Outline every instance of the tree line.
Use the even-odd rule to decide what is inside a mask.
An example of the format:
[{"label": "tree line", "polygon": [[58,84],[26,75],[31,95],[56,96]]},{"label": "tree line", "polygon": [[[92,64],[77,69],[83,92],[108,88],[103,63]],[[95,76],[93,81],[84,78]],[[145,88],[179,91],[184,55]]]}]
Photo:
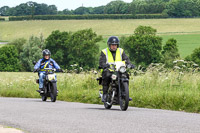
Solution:
[{"label": "tree line", "polygon": [[[68,32],[64,31],[62,32],[58,30],[53,31],[45,40],[42,35],[40,37],[36,37],[32,36],[27,40],[23,38],[18,39],[0,48],[0,71],[33,71],[33,66],[32,61],[38,61],[42,56],[42,49],[49,49],[53,55],[51,57],[64,69],[70,70],[75,69],[78,71],[83,70],[90,70],[98,67],[98,62],[100,54],[100,51],[98,42],[102,41],[102,37],[98,35],[91,29],[87,29],[74,32]],[[162,37],[156,35],[157,30],[149,26],[140,26],[135,29],[134,34],[127,37],[123,36],[120,39],[120,47],[124,48],[125,52],[129,57],[132,63],[137,66],[141,66],[146,69],[151,63],[160,63],[165,64],[166,68],[174,68],[174,61],[178,59],[181,60],[180,55],[178,51],[178,46],[176,40],[172,38],[167,41],[165,45],[162,45]],[[197,63],[191,67],[200,66],[200,47],[194,50],[192,54],[186,57],[185,60]]]},{"label": "tree line", "polygon": [[[168,18],[168,16],[160,14],[138,14],[134,15],[130,14],[85,14],[83,15],[43,15],[27,16],[11,16],[9,17],[9,21],[15,21],[32,20],[75,20],[90,19],[153,19]],[[1,21],[5,21],[4,19]]]},{"label": "tree line", "polygon": [[170,17],[196,17],[200,16],[200,0],[134,0],[130,3],[126,3],[126,2],[119,0],[115,0],[117,1],[112,1],[106,5],[102,6],[94,7],[86,7],[82,6],[77,8],[74,10],[65,9],[61,11],[58,11],[56,6],[54,5],[48,5],[43,3],[41,4],[35,2],[31,2],[23,3],[15,7],[12,7],[4,6],[0,8],[0,15],[3,16],[11,16],[40,15],[77,15],[98,14],[134,14],[132,15],[139,14],[162,14],[167,15]]},{"label": "tree line", "polygon": [[0,8],[0,15],[3,16],[17,16],[34,15],[53,15],[57,14],[58,11],[56,6],[54,5],[48,5],[43,3],[41,4],[35,2],[29,1],[30,2],[20,4],[15,7],[4,6]]}]

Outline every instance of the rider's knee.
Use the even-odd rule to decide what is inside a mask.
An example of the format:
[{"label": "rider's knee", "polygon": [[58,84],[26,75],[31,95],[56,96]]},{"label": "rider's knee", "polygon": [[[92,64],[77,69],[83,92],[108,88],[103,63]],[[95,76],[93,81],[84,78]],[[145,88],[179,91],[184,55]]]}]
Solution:
[{"label": "rider's knee", "polygon": [[40,78],[44,78],[44,73],[40,73],[39,76]]}]

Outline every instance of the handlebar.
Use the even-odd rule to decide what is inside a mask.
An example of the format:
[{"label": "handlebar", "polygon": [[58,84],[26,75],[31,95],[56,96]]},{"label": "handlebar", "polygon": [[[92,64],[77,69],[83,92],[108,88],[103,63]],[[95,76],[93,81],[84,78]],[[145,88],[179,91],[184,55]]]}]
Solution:
[{"label": "handlebar", "polygon": [[[51,71],[55,72],[58,71],[54,68],[44,68],[46,69],[41,69],[46,72]],[[39,69],[33,71],[34,73],[37,72],[41,71],[40,67]],[[62,69],[59,69],[59,72],[65,73],[64,72]]]},{"label": "handlebar", "polygon": [[[46,68],[42,70],[46,71],[50,71],[48,70],[55,72],[57,70],[54,68]],[[33,71],[34,73],[37,72],[41,71],[40,67],[39,69]]]},{"label": "handlebar", "polygon": [[[111,69],[115,70],[117,65],[115,64],[117,63],[107,63],[107,66],[103,67],[98,66],[100,67],[97,68],[102,69]],[[129,69],[134,69],[134,65],[130,64],[125,65],[125,67]]]},{"label": "handlebar", "polygon": [[56,69],[54,68],[46,68],[43,70],[51,70],[56,71]]}]

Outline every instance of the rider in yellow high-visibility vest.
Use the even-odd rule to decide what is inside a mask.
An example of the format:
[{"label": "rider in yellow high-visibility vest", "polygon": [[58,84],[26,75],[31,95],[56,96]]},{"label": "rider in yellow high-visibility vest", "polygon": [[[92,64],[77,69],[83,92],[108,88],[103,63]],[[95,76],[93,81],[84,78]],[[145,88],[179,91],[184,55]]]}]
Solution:
[{"label": "rider in yellow high-visibility vest", "polygon": [[110,67],[109,63],[113,63],[117,61],[125,61],[126,65],[131,65],[132,68],[134,68],[134,65],[132,65],[128,57],[125,53],[123,49],[121,48],[119,48],[119,41],[118,37],[114,36],[110,36],[107,42],[108,48],[102,50],[99,61],[99,67],[103,69],[102,75],[103,85],[103,96],[102,101],[104,102],[108,90],[109,84],[111,80],[112,71],[109,69],[105,69]]}]

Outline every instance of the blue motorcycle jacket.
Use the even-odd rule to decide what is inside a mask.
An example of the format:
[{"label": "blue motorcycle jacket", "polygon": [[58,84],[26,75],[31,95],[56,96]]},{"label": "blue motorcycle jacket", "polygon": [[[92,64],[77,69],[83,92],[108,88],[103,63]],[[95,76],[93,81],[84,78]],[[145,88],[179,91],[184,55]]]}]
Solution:
[{"label": "blue motorcycle jacket", "polygon": [[43,70],[43,69],[48,68],[54,68],[58,71],[60,68],[60,67],[54,60],[50,58],[49,60],[46,60],[43,58],[41,59],[35,64],[34,69],[39,69],[40,68],[41,69],[39,73],[44,71]]}]

